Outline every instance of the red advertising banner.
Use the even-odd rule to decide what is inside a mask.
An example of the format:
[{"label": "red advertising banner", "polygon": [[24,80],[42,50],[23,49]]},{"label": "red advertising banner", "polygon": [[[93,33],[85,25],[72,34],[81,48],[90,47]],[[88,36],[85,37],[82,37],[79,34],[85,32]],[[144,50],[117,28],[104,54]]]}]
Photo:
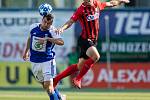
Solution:
[{"label": "red advertising banner", "polygon": [[143,63],[111,63],[111,68],[107,68],[107,67],[106,63],[98,63],[93,66],[91,70],[89,70],[87,74],[84,77],[82,81],[82,87],[93,88],[109,88],[107,87],[122,89],[126,88],[127,89],[137,88],[138,89],[150,89],[150,63],[145,63],[145,62]]}]

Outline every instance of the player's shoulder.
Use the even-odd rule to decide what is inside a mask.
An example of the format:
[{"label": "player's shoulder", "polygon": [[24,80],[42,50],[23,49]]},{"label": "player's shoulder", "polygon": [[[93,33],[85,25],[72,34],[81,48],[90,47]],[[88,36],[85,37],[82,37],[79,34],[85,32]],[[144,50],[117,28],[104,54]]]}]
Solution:
[{"label": "player's shoulder", "polygon": [[51,25],[49,29],[49,30],[51,33],[55,33],[56,31],[56,27],[52,25]]},{"label": "player's shoulder", "polygon": [[83,2],[78,8],[78,10],[80,10],[84,9],[85,6]]},{"label": "player's shoulder", "polygon": [[82,14],[83,11],[84,13],[84,9],[85,7],[83,3],[76,9],[75,13],[76,12]]},{"label": "player's shoulder", "polygon": [[38,27],[40,23],[34,23],[30,25],[30,30],[31,30],[37,27],[37,25]]}]

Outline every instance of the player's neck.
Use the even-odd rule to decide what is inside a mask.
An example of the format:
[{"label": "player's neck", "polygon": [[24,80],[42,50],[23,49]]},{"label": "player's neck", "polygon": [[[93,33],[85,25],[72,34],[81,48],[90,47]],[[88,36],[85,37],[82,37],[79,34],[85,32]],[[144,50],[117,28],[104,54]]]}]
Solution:
[{"label": "player's neck", "polygon": [[41,31],[47,31],[47,29],[44,29],[41,24],[39,26]]}]

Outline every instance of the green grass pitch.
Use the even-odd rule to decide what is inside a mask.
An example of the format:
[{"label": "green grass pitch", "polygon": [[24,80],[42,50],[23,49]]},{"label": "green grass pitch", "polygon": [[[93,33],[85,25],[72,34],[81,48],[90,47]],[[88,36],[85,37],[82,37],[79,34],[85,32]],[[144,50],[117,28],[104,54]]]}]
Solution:
[{"label": "green grass pitch", "polygon": [[[73,91],[75,92],[71,91],[69,92],[65,91],[67,92],[62,92],[62,93],[67,95],[67,100],[150,100],[150,92],[112,92],[114,91],[108,92],[85,92]],[[25,92],[21,91],[0,91],[0,100],[49,100],[48,96],[47,95],[44,91],[40,91],[36,92],[32,91],[23,91]]]}]

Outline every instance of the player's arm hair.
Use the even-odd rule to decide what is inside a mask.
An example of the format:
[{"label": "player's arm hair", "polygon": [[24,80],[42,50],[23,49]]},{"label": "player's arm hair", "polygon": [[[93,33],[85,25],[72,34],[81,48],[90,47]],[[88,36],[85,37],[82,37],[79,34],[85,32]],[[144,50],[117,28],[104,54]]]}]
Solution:
[{"label": "player's arm hair", "polygon": [[59,45],[64,45],[64,41],[60,38],[48,38],[48,42],[49,41],[52,43]]},{"label": "player's arm hair", "polygon": [[29,37],[28,37],[26,45],[26,48],[24,53],[27,53],[29,50],[30,46],[30,42],[31,38]]},{"label": "player's arm hair", "polygon": [[69,29],[67,28],[71,27],[74,22],[75,21],[71,19],[67,21],[61,28],[64,30]]}]

